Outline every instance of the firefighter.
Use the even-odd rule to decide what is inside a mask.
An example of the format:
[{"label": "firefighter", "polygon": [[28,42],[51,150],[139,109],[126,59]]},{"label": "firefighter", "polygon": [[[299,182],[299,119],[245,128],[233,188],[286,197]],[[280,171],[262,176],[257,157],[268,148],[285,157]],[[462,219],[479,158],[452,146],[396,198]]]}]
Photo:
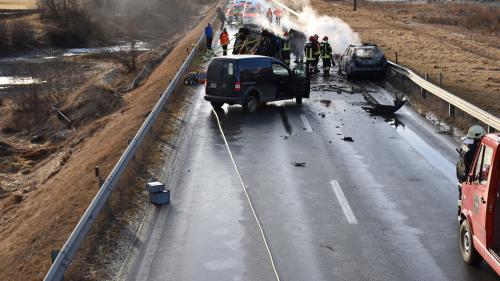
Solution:
[{"label": "firefighter", "polygon": [[291,48],[289,35],[288,31],[285,31],[284,36],[283,45],[281,55],[282,53],[282,60],[288,67],[290,64],[290,58]]},{"label": "firefighter", "polygon": [[330,74],[330,68],[335,65],[333,59],[333,52],[327,36],[325,36],[322,41],[320,46],[321,52],[321,57],[322,59],[324,76],[329,78]]},{"label": "firefighter", "polygon": [[226,28],[224,28],[221,34],[219,40],[220,38],[220,43],[222,47],[223,51],[223,56],[227,56],[227,52],[228,46],[230,41],[228,32],[227,32]]},{"label": "firefighter", "polygon": [[[305,46],[304,48],[305,54],[306,68],[309,74],[317,73],[316,72],[314,66],[315,65],[314,63],[316,60],[316,58],[314,54],[314,42],[315,40],[313,36],[310,36],[309,41]],[[317,68],[317,63],[316,66]]]},{"label": "firefighter", "polygon": [[318,40],[319,36],[317,34],[315,35],[314,35],[312,43],[313,43],[313,52],[314,60],[312,64],[313,69],[316,74],[320,72],[318,69],[318,65],[321,54],[321,48],[320,44]]},{"label": "firefighter", "polygon": [[271,9],[272,8],[268,8],[268,10],[266,14],[266,18],[267,18],[270,24],[272,24],[273,18],[273,13]]},{"label": "firefighter", "polygon": [[480,125],[475,125],[470,127],[467,134],[463,139],[463,142],[461,146],[458,150],[460,155],[459,160],[457,163],[457,177],[459,182],[461,183],[465,181],[470,171],[478,145],[481,139],[485,135],[485,131]]},{"label": "firefighter", "polygon": [[274,13],[275,17],[276,24],[279,26],[281,25],[281,21],[282,13],[280,9],[278,8],[276,8]]}]

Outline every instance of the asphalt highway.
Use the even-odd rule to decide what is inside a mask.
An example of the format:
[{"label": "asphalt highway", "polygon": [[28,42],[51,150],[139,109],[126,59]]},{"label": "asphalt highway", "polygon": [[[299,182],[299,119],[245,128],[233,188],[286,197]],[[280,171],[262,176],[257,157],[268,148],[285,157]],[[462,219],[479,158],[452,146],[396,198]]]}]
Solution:
[{"label": "asphalt highway", "polygon": [[[201,87],[186,121],[186,131],[168,183],[172,193],[171,206],[160,208],[150,222],[128,275],[128,280],[276,280],[270,257],[275,263],[280,280],[498,280],[496,274],[484,263],[478,268],[464,265],[459,252],[457,214],[457,192],[454,165],[456,159],[455,142],[407,106],[403,107],[394,118],[372,116],[362,110],[366,95],[382,103],[390,103],[393,97],[376,82],[359,81],[354,86],[370,90],[368,95],[316,91],[299,107],[292,101],[270,103],[254,113],[245,113],[240,106],[225,106],[217,114],[243,182],[243,186],[231,159],[210,104],[204,101]],[[265,235],[261,235],[243,188],[247,191]],[[340,80],[323,81],[321,77],[316,83],[346,84]],[[269,245],[270,255],[264,244],[264,237]],[[353,141],[344,141],[349,136]]]}]

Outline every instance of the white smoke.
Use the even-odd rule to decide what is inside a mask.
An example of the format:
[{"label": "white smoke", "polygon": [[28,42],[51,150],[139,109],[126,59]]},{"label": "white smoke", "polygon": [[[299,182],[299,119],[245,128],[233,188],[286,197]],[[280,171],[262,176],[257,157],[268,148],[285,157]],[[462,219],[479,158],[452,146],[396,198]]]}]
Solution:
[{"label": "white smoke", "polygon": [[324,36],[328,36],[331,45],[335,53],[343,53],[349,44],[358,44],[361,42],[358,33],[354,32],[347,23],[339,18],[323,15],[319,15],[312,7],[308,1],[302,1],[290,0],[285,3],[280,1],[276,1],[289,8],[293,8],[297,15],[292,12],[287,12],[287,10],[280,7],[283,12],[283,16],[281,20],[281,27],[278,27],[274,22],[271,25],[265,17],[265,13],[269,7],[269,3],[273,3],[272,8],[273,12],[278,5],[270,1],[261,0],[257,1],[261,5],[263,14],[259,19],[259,24],[279,35],[283,35],[283,28],[290,29],[290,28],[301,31],[308,37],[317,34],[321,40]]},{"label": "white smoke", "polygon": [[354,32],[347,23],[337,17],[321,16],[314,11],[311,6],[306,6],[299,13],[300,17],[298,18],[294,16],[288,16],[282,21],[285,25],[303,32],[308,36],[318,34],[321,40],[324,36],[328,36],[331,45],[335,53],[343,53],[349,44],[360,44],[360,39],[358,33]]}]

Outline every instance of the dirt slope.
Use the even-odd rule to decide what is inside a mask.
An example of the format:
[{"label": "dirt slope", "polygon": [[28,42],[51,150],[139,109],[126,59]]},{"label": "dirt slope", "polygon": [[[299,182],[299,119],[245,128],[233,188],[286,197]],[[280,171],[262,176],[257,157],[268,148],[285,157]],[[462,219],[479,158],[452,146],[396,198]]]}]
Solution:
[{"label": "dirt slope", "polygon": [[500,117],[500,30],[493,31],[476,29],[472,31],[460,26],[423,23],[420,19],[423,15],[438,17],[447,12],[447,6],[436,4],[391,4],[368,7],[361,7],[357,12],[353,12],[351,6],[339,4],[334,4],[330,1],[322,0],[311,0],[311,4],[320,13],[339,17],[348,23],[361,37],[364,42],[374,42],[383,48],[389,58],[394,60],[394,53],[398,51],[399,62],[423,74],[428,73],[434,82],[438,81],[440,72],[443,76],[444,88],[480,107]]},{"label": "dirt slope", "polygon": [[144,85],[126,96],[124,109],[112,115],[96,121],[98,128],[90,131],[89,135],[81,137],[85,140],[74,146],[73,152],[61,170],[38,189],[28,194],[22,202],[16,204],[16,198],[12,195],[0,201],[0,209],[2,213],[0,220],[0,280],[41,280],[50,266],[50,250],[55,249],[60,249],[95,194],[97,185],[93,170],[96,165],[100,165],[106,176],[125,148],[129,139],[134,135],[157,100],[187,55],[186,49],[191,47],[203,32],[203,28],[214,13],[212,8],[206,18],[183,38],[172,52],[150,77]]}]

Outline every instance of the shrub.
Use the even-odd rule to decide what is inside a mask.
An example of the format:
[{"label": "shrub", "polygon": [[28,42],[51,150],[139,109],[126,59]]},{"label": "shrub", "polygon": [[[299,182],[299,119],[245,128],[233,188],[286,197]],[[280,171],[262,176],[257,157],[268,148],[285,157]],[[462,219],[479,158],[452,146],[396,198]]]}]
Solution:
[{"label": "shrub", "polygon": [[94,22],[89,11],[86,8],[86,1],[72,0],[39,0],[38,4],[42,19],[45,23],[46,33],[49,40],[53,45],[67,47],[87,45],[92,41],[102,36],[101,28]]},{"label": "shrub", "polygon": [[35,37],[36,37],[33,27],[27,20],[23,19],[14,20],[11,24],[10,33],[10,45],[15,48],[23,48],[32,46],[36,41]]}]

